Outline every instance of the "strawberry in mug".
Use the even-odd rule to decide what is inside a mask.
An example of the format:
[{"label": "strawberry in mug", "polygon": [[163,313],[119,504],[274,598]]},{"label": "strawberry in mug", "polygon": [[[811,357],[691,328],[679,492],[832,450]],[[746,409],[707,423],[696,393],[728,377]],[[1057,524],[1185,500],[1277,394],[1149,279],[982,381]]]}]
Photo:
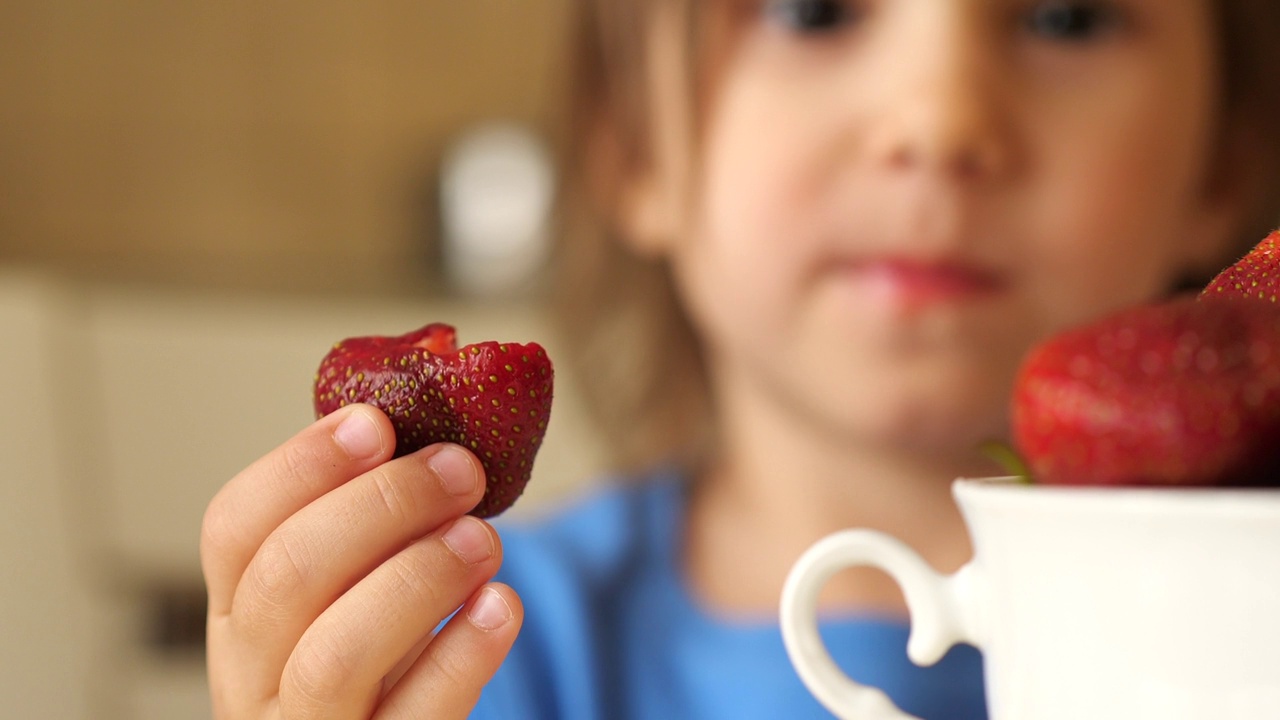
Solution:
[{"label": "strawberry in mug", "polygon": [[1133,308],[1060,334],[1039,345],[1022,366],[1015,386],[1012,419],[1013,440],[1033,480],[1043,484],[1130,486],[1280,486],[1280,304],[1275,300],[1280,276],[1279,232],[1272,233],[1238,263],[1221,272],[1201,294]]}]

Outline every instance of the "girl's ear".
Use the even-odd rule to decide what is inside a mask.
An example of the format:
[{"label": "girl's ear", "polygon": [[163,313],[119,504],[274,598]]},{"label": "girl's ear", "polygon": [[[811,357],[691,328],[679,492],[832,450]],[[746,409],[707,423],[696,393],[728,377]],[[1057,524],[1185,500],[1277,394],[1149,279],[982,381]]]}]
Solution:
[{"label": "girl's ear", "polygon": [[627,244],[634,251],[646,257],[662,258],[671,250],[679,231],[679,217],[681,208],[677,206],[667,183],[662,182],[655,172],[649,171],[636,178],[622,189],[619,205],[620,219]]},{"label": "girl's ear", "polygon": [[634,149],[629,153],[617,135],[615,125],[603,117],[597,117],[579,142],[585,145],[582,190],[606,216],[605,221],[616,229],[627,248],[643,256],[658,257],[664,254],[677,229],[668,184],[655,167],[651,148]]},{"label": "girl's ear", "polygon": [[646,119],[645,162],[623,184],[619,200],[620,221],[631,249],[649,257],[666,256],[687,226],[693,181],[693,105],[688,76],[690,66],[679,14],[674,3],[663,3],[654,13],[648,33],[649,43],[645,65],[645,95],[649,99]]}]

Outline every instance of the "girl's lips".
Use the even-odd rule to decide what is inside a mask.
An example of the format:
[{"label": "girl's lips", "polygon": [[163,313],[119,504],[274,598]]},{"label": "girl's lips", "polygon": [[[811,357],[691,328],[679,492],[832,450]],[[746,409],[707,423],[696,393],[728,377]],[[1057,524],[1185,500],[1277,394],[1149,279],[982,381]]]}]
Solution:
[{"label": "girl's lips", "polygon": [[957,262],[935,262],[888,258],[857,261],[847,266],[851,279],[878,299],[910,307],[934,304],[956,303],[980,299],[1000,292],[1005,286],[1004,280],[997,274],[989,270]]}]

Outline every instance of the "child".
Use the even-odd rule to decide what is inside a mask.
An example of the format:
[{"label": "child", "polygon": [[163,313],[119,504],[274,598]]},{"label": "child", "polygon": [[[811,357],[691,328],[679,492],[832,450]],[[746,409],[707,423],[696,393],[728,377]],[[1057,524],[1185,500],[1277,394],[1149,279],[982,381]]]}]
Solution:
[{"label": "child", "polygon": [[[1056,330],[1159,295],[1225,264],[1277,220],[1276,54],[1280,12],[1269,0],[1056,1],[956,0],[580,0],[574,101],[563,288],[574,352],[560,365],[592,390],[630,481],[614,483],[543,521],[493,527],[463,516],[483,486],[474,457],[442,445],[389,462],[391,429],[381,413],[356,405],[319,421],[233,479],[209,506],[201,541],[209,594],[209,673],[217,718],[825,718],[786,661],[775,617],[781,584],[796,556],[829,531],[855,526],[889,531],[949,573],[971,552],[948,489],[954,477],[998,473],[974,453],[975,444],[1003,432],[1012,373],[1027,348]],[[906,616],[900,592],[881,574],[850,571],[835,578],[826,593],[828,643],[848,673],[885,689],[904,709],[925,719],[985,717],[980,657],[960,647],[934,668],[916,669],[905,660]]]}]

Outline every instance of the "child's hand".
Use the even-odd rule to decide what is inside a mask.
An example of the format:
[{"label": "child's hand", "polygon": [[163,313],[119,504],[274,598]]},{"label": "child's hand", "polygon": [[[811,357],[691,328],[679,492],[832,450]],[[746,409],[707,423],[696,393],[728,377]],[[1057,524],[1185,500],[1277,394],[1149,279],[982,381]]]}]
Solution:
[{"label": "child's hand", "polygon": [[[201,558],[209,595],[208,634],[209,679],[216,718],[465,718],[512,645],[524,615],[519,599],[509,587],[487,583],[501,564],[501,545],[492,527],[464,514],[478,503],[485,487],[479,462],[457,446],[437,445],[392,461],[394,434],[386,415],[368,406],[355,405],[326,416],[234,477],[209,504],[202,529]],[[432,638],[436,626],[461,605],[463,609]]]}]

